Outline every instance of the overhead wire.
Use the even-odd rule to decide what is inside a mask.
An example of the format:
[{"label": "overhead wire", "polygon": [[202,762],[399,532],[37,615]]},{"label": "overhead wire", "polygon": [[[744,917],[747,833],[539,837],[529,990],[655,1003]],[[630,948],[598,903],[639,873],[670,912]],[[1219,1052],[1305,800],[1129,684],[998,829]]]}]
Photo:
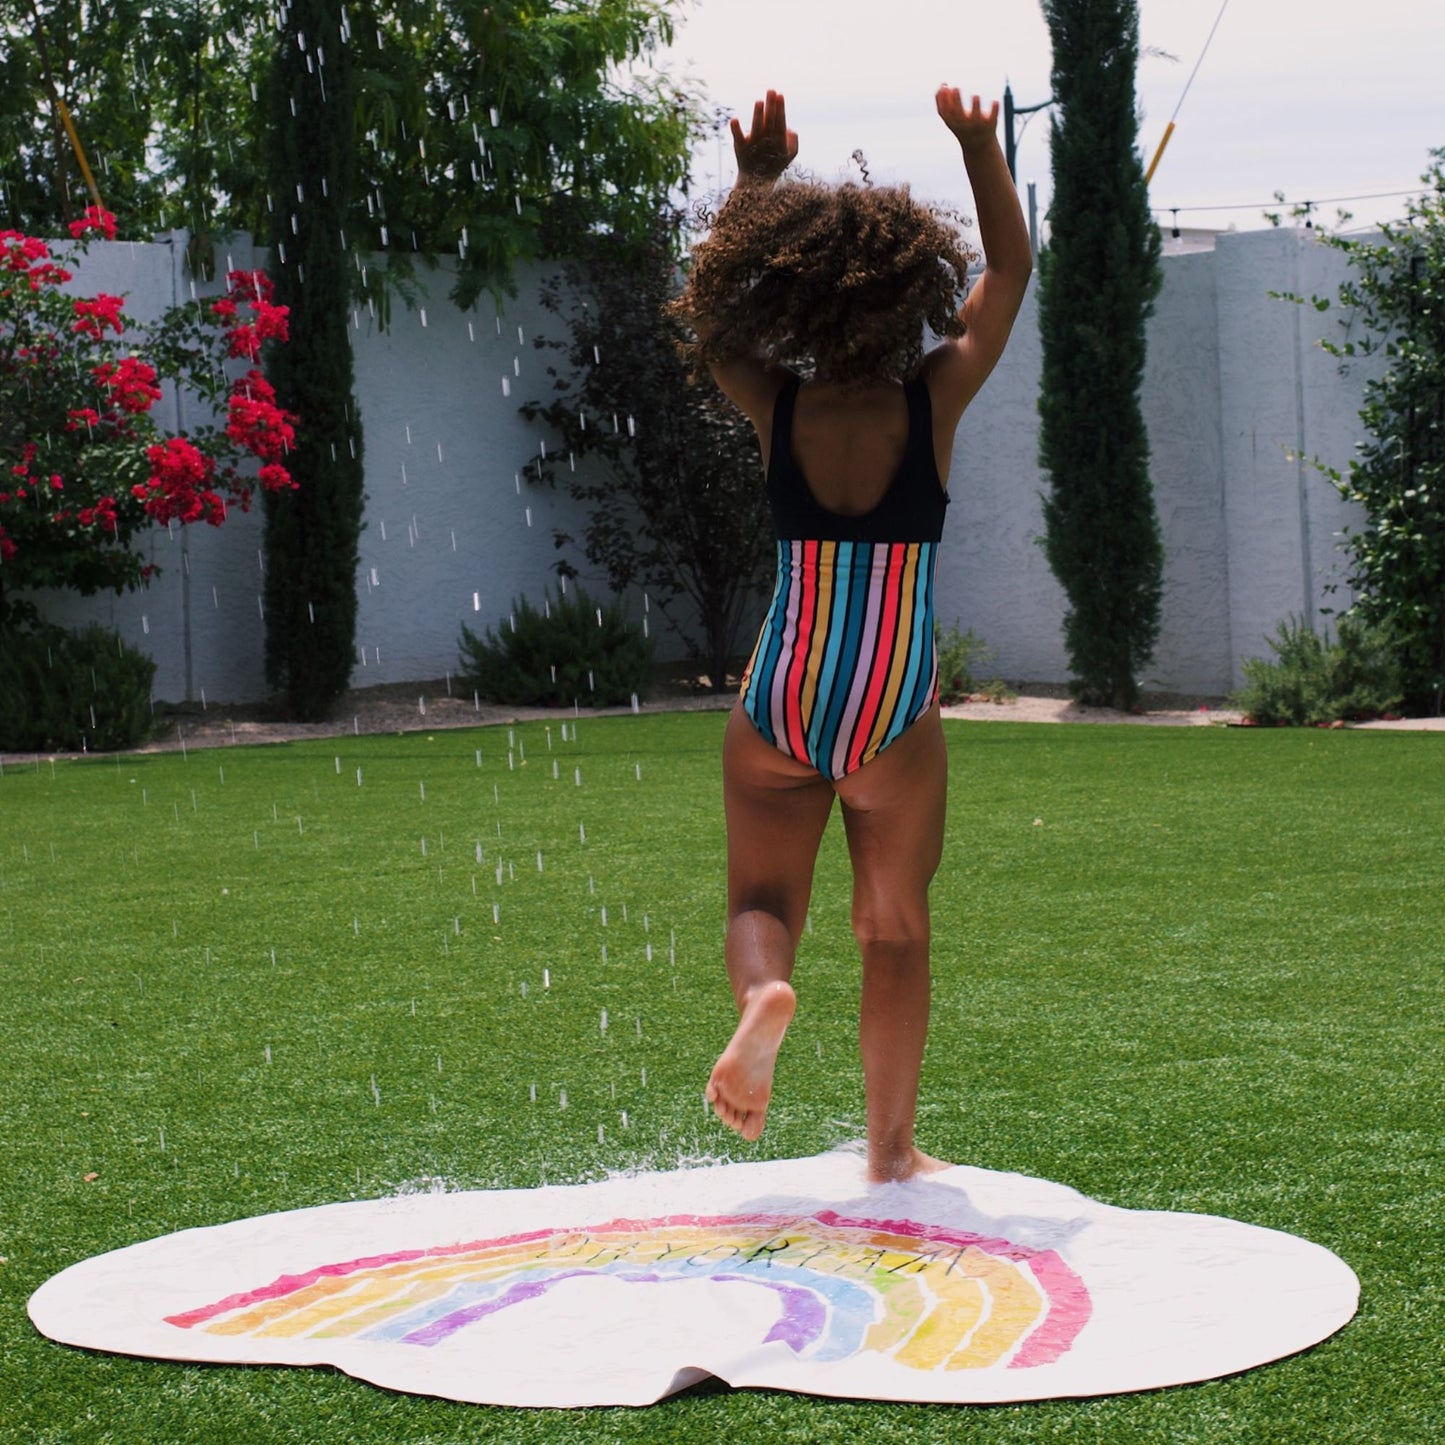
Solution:
[{"label": "overhead wire", "polygon": [[1365,193],[1347,196],[1330,196],[1315,198],[1305,198],[1295,202],[1276,194],[1267,201],[1244,203],[1199,204],[1179,206],[1151,206],[1152,213],[1160,215],[1190,212],[1220,212],[1254,210],[1267,210],[1274,207],[1295,205],[1312,208],[1322,205],[1352,203],[1360,201],[1378,199],[1396,199],[1418,194],[1418,187],[1383,192]]},{"label": "overhead wire", "polygon": [[[1274,196],[1265,202],[1218,204],[1202,204],[1174,207],[1153,207],[1154,211],[1216,211],[1257,209],[1284,204],[1291,204],[1286,197]],[[1394,198],[1416,194],[1417,188],[1354,195],[1313,198],[1297,203],[1313,205],[1345,203],[1371,199]]]},{"label": "overhead wire", "polygon": [[1193,69],[1188,78],[1158,147],[1145,175],[1145,185],[1149,184],[1153,177],[1175,128],[1175,122],[1196,76],[1211,45],[1230,0],[1223,0],[1217,15]]}]

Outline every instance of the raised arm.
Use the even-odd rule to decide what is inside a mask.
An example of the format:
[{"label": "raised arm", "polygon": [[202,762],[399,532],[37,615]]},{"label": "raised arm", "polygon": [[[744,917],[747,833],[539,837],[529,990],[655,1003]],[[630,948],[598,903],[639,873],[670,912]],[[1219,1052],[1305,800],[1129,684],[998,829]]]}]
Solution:
[{"label": "raised arm", "polygon": [[975,280],[959,313],[967,329],[962,336],[948,339],[928,355],[924,366],[938,422],[955,426],[970,401],[981,387],[1002,354],[1032,273],[1031,248],[1015,186],[996,136],[997,101],[985,112],[977,95],[966,107],[957,88],[943,85],[935,95],[938,114],[959,142],[973,194],[985,262],[983,273]]},{"label": "raised arm", "polygon": [[[736,116],[730,122],[738,168],[738,179],[724,206],[724,210],[747,205],[759,192],[769,190],[798,154],[798,136],[787,127],[784,95],[770,90],[763,101],[755,102],[751,130],[745,134]],[[760,359],[742,358],[709,366],[716,385],[751,419],[761,435],[771,415],[773,404],[785,374]],[[694,322],[699,335],[705,339],[709,331],[708,317],[697,317]]]}]

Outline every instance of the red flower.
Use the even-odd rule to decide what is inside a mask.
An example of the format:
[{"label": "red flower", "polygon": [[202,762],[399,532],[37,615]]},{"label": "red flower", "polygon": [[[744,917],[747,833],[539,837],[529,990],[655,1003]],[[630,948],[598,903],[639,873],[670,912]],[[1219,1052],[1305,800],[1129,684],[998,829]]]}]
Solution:
[{"label": "red flower", "polygon": [[241,298],[252,304],[258,300],[271,301],[274,294],[274,286],[270,278],[263,270],[233,270],[227,274],[228,295]]},{"label": "red flower", "polygon": [[259,469],[258,478],[266,491],[275,492],[285,490],[299,490],[299,484],[294,481],[286,467],[276,463],[268,463]]},{"label": "red flower", "polygon": [[[203,445],[185,437],[167,437],[150,413],[163,394],[156,361],[147,352],[114,342],[131,328],[123,297],[107,294],[50,299],[52,289],[72,279],[43,241],[14,230],[0,230],[0,306],[31,321],[10,339],[12,368],[28,387],[51,386],[45,410],[76,437],[68,444],[78,459],[87,443],[98,440],[143,457],[148,467],[128,492],[95,498],[79,464],[69,476],[59,454],[40,460],[38,443],[17,437],[0,454],[0,515],[12,517],[23,507],[51,525],[43,562],[48,567],[52,553],[67,565],[54,570],[82,576],[82,566],[69,567],[71,551],[82,561],[87,548],[96,563],[111,572],[119,555],[112,545],[131,533],[141,513],[154,522],[223,524],[230,506],[244,510],[262,489],[276,492],[297,486],[283,462],[296,437],[296,418],[277,404],[275,390],[256,365],[227,391],[222,355],[257,358],[265,345],[289,340],[289,308],[276,305],[272,280],[259,270],[231,272],[226,294],[203,301],[198,334],[195,306],[166,313],[150,338],[175,371],[174,384],[192,387],[210,402],[225,394],[229,408],[220,433],[208,423]],[[93,206],[70,228],[80,250],[93,239],[115,237],[114,217]],[[0,528],[0,561],[21,560],[13,572],[29,581],[32,556],[24,542]],[[156,569],[133,558],[123,568],[127,579],[146,580]],[[240,474],[235,464],[245,458],[260,478]],[[180,336],[202,344],[176,347]],[[214,443],[214,457],[201,448]]]},{"label": "red flower", "polygon": [[230,356],[255,360],[259,355],[261,344],[269,339],[282,342],[289,340],[289,307],[275,306],[262,299],[250,303],[257,314],[255,321],[235,326],[229,333],[228,348]]},{"label": "red flower", "polygon": [[253,325],[243,324],[231,330],[228,337],[228,355],[233,358],[242,357],[254,361],[259,358],[260,342]]},{"label": "red flower", "polygon": [[110,403],[121,410],[135,414],[146,412],[161,396],[161,390],[156,384],[156,373],[154,368],[134,357],[125,357],[118,363],[103,363],[93,369],[93,375],[110,390]]},{"label": "red flower", "polygon": [[132,494],[144,503],[144,510],[159,522],[176,520],[186,523],[204,518],[214,526],[224,521],[224,503],[210,487],[216,464],[184,437],[171,437],[165,443],[150,446],[145,454],[153,472],[147,482],[132,487]]},{"label": "red flower", "polygon": [[77,521],[83,526],[97,525],[114,535],[118,529],[116,503],[114,497],[104,496],[98,500],[95,506],[80,509],[77,514]]},{"label": "red flower", "polygon": [[72,280],[71,273],[47,259],[51,253],[43,241],[14,230],[0,231],[0,259],[5,269],[26,275],[31,290],[37,292],[46,284],[58,285]]},{"label": "red flower", "polygon": [[229,401],[229,417],[226,433],[229,438],[253,454],[270,462],[276,462],[294,442],[293,417],[273,403],[274,391],[258,371],[253,370],[238,384]]},{"label": "red flower", "polygon": [[102,293],[92,299],[77,299],[72,303],[77,319],[71,328],[73,332],[88,335],[98,340],[102,339],[105,328],[110,327],[117,335],[122,334],[124,327],[120,315],[123,298]]},{"label": "red flower", "polygon": [[113,214],[96,205],[91,205],[85,209],[82,219],[69,223],[69,229],[73,238],[80,239],[90,231],[99,231],[106,240],[114,240],[116,233],[116,222]]},{"label": "red flower", "polygon": [[289,339],[289,308],[273,305],[274,285],[264,271],[231,271],[227,276],[228,288],[227,297],[213,304],[212,313],[222,320],[231,321],[238,315],[238,303],[244,303],[254,314],[254,320],[232,326],[228,334],[228,355],[255,360],[259,355],[261,345],[267,341],[283,342]]},{"label": "red flower", "polygon": [[50,253],[45,243],[37,238],[29,237],[16,230],[0,231],[0,247],[4,248],[6,269],[29,272],[32,263],[47,258]]},{"label": "red flower", "polygon": [[252,368],[241,378],[236,381],[233,388],[234,392],[248,397],[274,403],[276,394],[273,386],[259,369]]},{"label": "red flower", "polygon": [[264,299],[255,303],[257,332],[263,340],[287,341],[289,337],[289,307],[273,305]]}]

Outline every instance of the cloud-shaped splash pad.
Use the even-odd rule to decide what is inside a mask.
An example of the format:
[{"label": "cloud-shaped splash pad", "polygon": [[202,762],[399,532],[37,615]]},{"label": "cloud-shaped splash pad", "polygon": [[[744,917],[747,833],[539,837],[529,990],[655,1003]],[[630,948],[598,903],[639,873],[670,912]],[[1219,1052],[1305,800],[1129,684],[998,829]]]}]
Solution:
[{"label": "cloud-shaped splash pad", "polygon": [[50,1280],[30,1299],[30,1316],[42,1333],[70,1345],[168,1360],[330,1366],[387,1388],[480,1403],[549,1407],[650,1403],[711,1374],[732,1384],[846,1397],[973,1403],[1109,1394],[1193,1382],[1250,1368],[1307,1348],[1344,1326],[1358,1306],[1356,1276],[1324,1248],[1282,1233],[1210,1216],[1124,1210],[1095,1202],[1057,1183],[961,1166],[902,1185],[866,1185],[858,1156],[842,1151],[810,1159],[682,1170],[567,1187],[409,1196],[299,1210],[166,1236],[79,1263]]}]

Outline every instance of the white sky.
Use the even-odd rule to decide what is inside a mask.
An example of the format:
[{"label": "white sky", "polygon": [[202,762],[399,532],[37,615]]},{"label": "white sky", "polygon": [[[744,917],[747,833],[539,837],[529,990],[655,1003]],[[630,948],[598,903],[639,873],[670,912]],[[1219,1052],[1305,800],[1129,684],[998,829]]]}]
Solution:
[{"label": "white sky", "polygon": [[[1151,204],[1162,212],[1180,206],[1179,224],[1258,229],[1277,189],[1291,201],[1419,190],[1430,147],[1445,147],[1445,0],[1229,0],[1151,187]],[[1037,0],[996,0],[990,7],[958,0],[693,0],[666,63],[674,74],[699,78],[711,103],[749,120],[752,101],[771,86],[786,93],[790,125],[800,133],[800,164],[826,180],[846,174],[852,150],[861,147],[877,182],[908,181],[921,198],[971,205],[955,143],[933,113],[933,92],[942,81],[999,100],[1007,78],[1021,107],[1049,97],[1050,45]],[[1140,0],[1141,45],[1176,58],[1145,55],[1139,68],[1140,150],[1151,159],[1219,12],[1219,0]],[[1019,119],[1018,180],[1038,182],[1041,212],[1049,193],[1048,119],[1047,112]],[[1400,214],[1403,197],[1351,202],[1356,227]],[[720,172],[718,146],[708,144],[698,156],[693,175],[702,189],[714,189]],[[730,142],[724,134],[720,179],[729,186],[734,173]],[[1333,225],[1339,207],[1331,201],[1320,212]]]}]

